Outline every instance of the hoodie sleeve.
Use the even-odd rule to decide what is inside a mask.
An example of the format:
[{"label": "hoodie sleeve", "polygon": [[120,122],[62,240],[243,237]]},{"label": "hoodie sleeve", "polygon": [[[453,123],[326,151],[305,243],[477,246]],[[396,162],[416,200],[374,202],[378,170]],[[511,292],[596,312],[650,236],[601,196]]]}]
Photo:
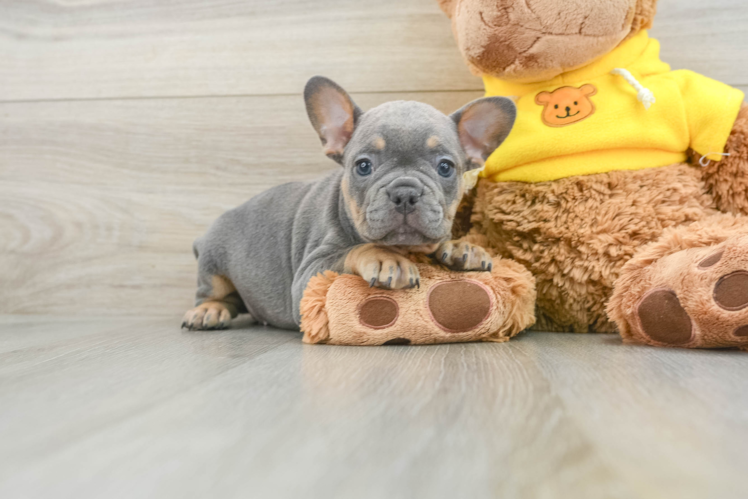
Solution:
[{"label": "hoodie sleeve", "polygon": [[743,92],[723,83],[687,70],[672,71],[672,75],[679,85],[682,96],[687,119],[690,138],[690,147],[699,154],[704,155],[710,160],[718,161],[724,158],[719,154],[724,151],[725,145],[739,111],[744,98]]}]

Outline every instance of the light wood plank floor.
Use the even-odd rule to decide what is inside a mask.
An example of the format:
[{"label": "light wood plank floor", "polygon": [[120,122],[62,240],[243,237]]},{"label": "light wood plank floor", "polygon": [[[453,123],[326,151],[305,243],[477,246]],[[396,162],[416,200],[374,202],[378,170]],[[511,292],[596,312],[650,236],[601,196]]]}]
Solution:
[{"label": "light wood plank floor", "polygon": [[472,344],[417,347],[390,346],[369,348],[302,345],[299,333],[243,324],[224,332],[179,332],[177,317],[85,318],[6,316],[0,318],[0,496],[144,496],[177,497],[212,496],[440,496],[747,496],[748,490],[744,477],[748,454],[748,407],[745,396],[748,367],[744,353],[729,351],[692,351],[623,346],[617,336],[528,333],[506,344]]}]

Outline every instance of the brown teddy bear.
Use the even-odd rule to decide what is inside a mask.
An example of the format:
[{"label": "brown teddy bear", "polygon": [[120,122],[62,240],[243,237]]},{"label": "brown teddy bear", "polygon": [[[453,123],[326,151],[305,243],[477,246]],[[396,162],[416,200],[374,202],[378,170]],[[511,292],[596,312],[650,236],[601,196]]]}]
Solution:
[{"label": "brown teddy bear", "polygon": [[662,346],[701,347],[748,346],[748,181],[748,110],[741,91],[689,71],[673,71],[659,59],[659,44],[647,34],[655,14],[657,0],[440,0],[441,9],[450,17],[456,41],[471,70],[483,77],[487,95],[514,96],[519,111],[515,126],[505,143],[490,157],[476,190],[462,208],[471,215],[465,239],[491,247],[501,256],[518,261],[531,271],[537,282],[537,329],[563,332],[620,332],[625,341]]}]

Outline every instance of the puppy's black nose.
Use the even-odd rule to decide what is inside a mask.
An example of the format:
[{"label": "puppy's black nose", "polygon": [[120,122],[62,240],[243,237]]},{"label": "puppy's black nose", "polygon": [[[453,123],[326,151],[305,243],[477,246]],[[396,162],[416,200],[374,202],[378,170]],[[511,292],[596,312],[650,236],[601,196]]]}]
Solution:
[{"label": "puppy's black nose", "polygon": [[390,183],[386,189],[389,198],[395,205],[395,210],[403,214],[407,214],[413,212],[423,192],[423,184],[417,179],[410,177],[401,177]]},{"label": "puppy's black nose", "polygon": [[567,112],[568,114],[571,110],[572,109],[568,106],[565,108]]}]

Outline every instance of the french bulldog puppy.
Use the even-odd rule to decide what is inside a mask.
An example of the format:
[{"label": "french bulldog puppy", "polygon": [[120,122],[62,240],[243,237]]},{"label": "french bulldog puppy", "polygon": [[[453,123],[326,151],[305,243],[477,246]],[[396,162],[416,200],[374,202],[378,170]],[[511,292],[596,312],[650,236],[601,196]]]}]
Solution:
[{"label": "french bulldog puppy", "polygon": [[484,249],[465,243],[449,241],[454,216],[466,186],[463,173],[480,167],[511,131],[517,111],[513,102],[505,97],[480,98],[448,116],[423,103],[404,101],[388,102],[364,113],[341,87],[325,77],[314,77],[306,84],[304,96],[309,117],[320,138],[325,154],[343,167],[317,182],[284,184],[257,195],[244,204],[221,215],[192,247],[198,262],[197,306],[186,313],[182,326],[194,330],[227,328],[237,313],[249,313],[254,319],[283,329],[298,329],[300,300],[311,277],[326,270],[359,275],[373,286],[396,289],[420,286],[418,270],[407,257],[408,252],[432,253],[441,263],[458,270],[490,270],[491,259]]}]

